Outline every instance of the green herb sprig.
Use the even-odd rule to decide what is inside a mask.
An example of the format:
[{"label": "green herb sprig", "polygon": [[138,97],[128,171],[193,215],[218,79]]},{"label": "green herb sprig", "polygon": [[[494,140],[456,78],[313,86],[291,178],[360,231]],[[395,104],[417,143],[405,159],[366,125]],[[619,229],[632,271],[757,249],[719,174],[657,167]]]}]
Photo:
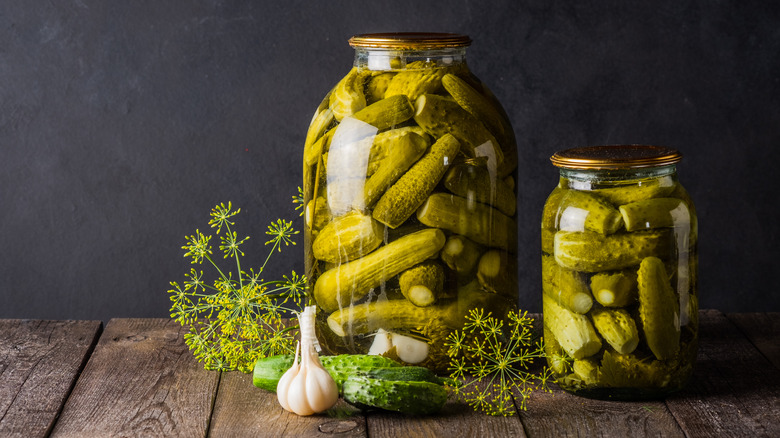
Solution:
[{"label": "green herb sprig", "polygon": [[545,365],[533,368],[535,360],[544,358],[544,349],[541,339],[534,342],[533,327],[533,319],[528,317],[526,312],[509,312],[507,316],[507,324],[481,309],[473,309],[468,313],[463,329],[450,334],[445,343],[450,360],[449,371],[454,383],[454,392],[477,411],[492,415],[508,416],[513,415],[515,403],[520,410],[526,409],[526,402],[534,390],[541,390],[549,392],[548,383],[552,376],[550,370]]},{"label": "green herb sprig", "polygon": [[[290,221],[279,219],[269,225],[266,234],[272,237],[264,244],[272,246],[263,264],[256,273],[253,268],[246,272],[241,265],[241,257],[245,256],[242,247],[250,237],[240,237],[234,229],[233,219],[240,211],[240,207],[234,210],[231,203],[222,203],[211,209],[209,225],[214,231],[214,235],[206,235],[198,230],[192,235],[186,237],[185,254],[196,265],[210,265],[217,271],[216,279],[210,284],[203,279],[203,271],[192,268],[181,285],[176,282],[170,282],[171,317],[190,330],[184,336],[187,345],[197,359],[209,370],[239,370],[248,373],[258,358],[294,352],[294,330],[298,327],[286,325],[283,318],[287,310],[300,310],[306,290],[306,277],[295,273],[276,281],[264,281],[261,276],[273,253],[280,252],[283,246],[296,245],[292,238],[299,232],[294,230]],[[219,244],[218,248],[224,258],[234,261],[236,274],[217,265],[211,238],[218,236]]]}]

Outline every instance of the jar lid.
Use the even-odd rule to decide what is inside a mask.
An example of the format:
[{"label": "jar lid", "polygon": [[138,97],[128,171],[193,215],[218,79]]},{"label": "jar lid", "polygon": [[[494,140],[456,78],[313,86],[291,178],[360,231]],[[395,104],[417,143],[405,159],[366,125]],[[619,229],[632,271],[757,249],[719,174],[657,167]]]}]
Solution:
[{"label": "jar lid", "polygon": [[471,44],[471,40],[468,36],[464,35],[449,33],[429,33],[407,32],[399,32],[395,33],[377,33],[356,35],[349,39],[349,44],[353,47],[376,48],[383,48],[404,50],[415,49],[430,49],[445,48],[466,47]]},{"label": "jar lid", "polygon": [[608,146],[594,146],[573,148],[557,152],[550,158],[552,164],[560,168],[573,169],[624,169],[654,167],[673,164],[679,162],[682,158],[682,154],[678,150],[660,146],[638,145],[610,145]]}]

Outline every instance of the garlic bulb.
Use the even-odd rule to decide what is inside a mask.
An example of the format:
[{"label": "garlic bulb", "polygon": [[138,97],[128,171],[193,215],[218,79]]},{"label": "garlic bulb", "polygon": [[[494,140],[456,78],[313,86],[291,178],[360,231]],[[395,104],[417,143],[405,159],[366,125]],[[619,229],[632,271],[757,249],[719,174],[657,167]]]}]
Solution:
[{"label": "garlic bulb", "polygon": [[[309,306],[298,316],[301,336],[301,340],[296,347],[296,353],[293,365],[280,379],[277,386],[277,395],[280,405],[286,410],[302,416],[323,412],[333,406],[338,400],[338,389],[334,380],[322,366],[315,348],[320,346],[317,342],[315,331],[315,320],[316,306]],[[300,365],[298,361],[299,353],[301,358]]]}]

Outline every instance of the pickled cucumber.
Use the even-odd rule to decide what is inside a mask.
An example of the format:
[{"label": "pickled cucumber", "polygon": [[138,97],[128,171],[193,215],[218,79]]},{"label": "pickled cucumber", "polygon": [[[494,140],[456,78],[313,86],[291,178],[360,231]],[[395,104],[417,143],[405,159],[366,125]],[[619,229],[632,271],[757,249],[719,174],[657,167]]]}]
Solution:
[{"label": "pickled cucumber", "polygon": [[375,172],[365,183],[364,190],[365,206],[371,208],[374,204],[385,192],[392,185],[423,155],[428,147],[426,139],[412,132],[402,136],[394,142],[393,147],[388,149],[388,154]]},{"label": "pickled cucumber", "polygon": [[619,230],[623,225],[622,217],[619,211],[606,201],[594,194],[586,191],[562,189],[564,191],[561,195],[559,207],[560,214],[559,221],[559,229],[565,231],[583,231],[587,230],[597,232],[601,234],[612,234]]},{"label": "pickled cucumber", "polygon": [[514,191],[501,180],[495,179],[486,167],[465,162],[453,165],[445,175],[443,181],[446,188],[453,193],[462,197],[493,206],[508,216],[514,216],[516,209],[516,197]]},{"label": "pickled cucumber", "polygon": [[547,198],[543,211],[542,222],[542,229],[549,230],[556,230],[558,227],[558,219],[562,197],[569,191],[560,187],[556,187]]},{"label": "pickled cucumber", "polygon": [[384,98],[389,84],[391,80],[396,74],[393,72],[383,72],[372,76],[368,81],[366,87],[366,97],[368,102],[371,103],[378,101]]},{"label": "pickled cucumber", "polygon": [[364,82],[370,73],[358,70],[355,66],[350,71],[334,88],[331,92],[329,98],[329,107],[333,114],[336,120],[340,121],[346,117],[351,115],[361,110],[366,107],[366,101],[364,91]]},{"label": "pickled cucumber", "polygon": [[557,342],[569,356],[575,359],[581,359],[595,355],[602,348],[602,343],[589,319],[584,315],[572,312],[560,306],[551,298],[543,295],[543,314],[544,326],[549,329]]},{"label": "pickled cucumber", "polygon": [[497,169],[503,162],[503,155],[501,147],[493,135],[486,129],[482,123],[460,107],[454,100],[442,96],[426,94],[419,97],[415,102],[415,110],[414,119],[418,125],[433,136],[437,138],[449,133],[457,138],[461,143],[461,152],[470,157],[488,157],[488,169]]},{"label": "pickled cucumber", "polygon": [[656,257],[646,257],[641,263],[638,275],[639,303],[639,313],[644,336],[649,347],[657,359],[664,360],[673,358],[677,355],[680,345],[680,311],[677,297],[671,286],[662,261]]},{"label": "pickled cucumber", "polygon": [[386,97],[397,95],[406,95],[411,101],[415,101],[419,96],[429,93],[435,93],[441,89],[442,85],[441,81],[447,71],[442,68],[436,68],[425,61],[414,61],[407,64],[405,69],[395,74],[390,80],[385,93]]},{"label": "pickled cucumber", "polygon": [[335,119],[332,109],[325,109],[314,116],[307,133],[304,148],[304,162],[307,166],[315,164],[323,150],[323,144],[320,140],[323,135],[326,131],[335,131],[329,128]]},{"label": "pickled cucumber", "polygon": [[645,231],[623,234],[603,235],[593,232],[576,232],[560,231],[555,234],[554,241],[554,255],[556,260],[561,266],[571,269],[586,272],[597,272],[611,270],[618,270],[639,264],[646,256],[667,256],[673,247],[673,236],[667,229],[659,230]]},{"label": "pickled cucumber", "polygon": [[[423,130],[416,126],[409,126],[400,128],[392,129],[379,133],[373,138],[373,142],[371,146],[366,171],[366,176],[369,177],[375,173],[384,160],[395,152],[398,144],[402,145],[410,141],[419,141],[417,137],[421,138],[425,143],[427,148],[431,142],[431,137]],[[413,134],[418,136],[412,139],[406,138]]]},{"label": "pickled cucumber", "polygon": [[606,199],[615,206],[618,206],[653,198],[669,196],[678,185],[671,176],[665,176],[663,177],[627,182],[615,187],[610,187],[600,188],[595,191],[598,195]]},{"label": "pickled cucumber", "polygon": [[637,347],[639,343],[639,334],[635,322],[629,313],[623,309],[599,309],[592,312],[592,318],[595,328],[605,341],[620,354],[628,354],[633,352]]},{"label": "pickled cucumber", "polygon": [[477,265],[481,255],[485,249],[480,245],[463,236],[456,234],[452,234],[447,240],[441,252],[440,257],[447,265],[451,269],[461,275],[468,275],[472,273]]},{"label": "pickled cucumber", "polygon": [[591,308],[593,304],[593,298],[586,282],[581,273],[559,266],[554,260],[552,256],[543,256],[542,267],[543,287],[543,291],[545,295],[553,299],[556,303],[569,310],[576,313],[583,314],[587,313]]},{"label": "pickled cucumber", "polygon": [[319,232],[312,245],[312,250],[315,258],[331,263],[344,262],[364,256],[379,247],[383,240],[383,230],[380,224],[370,217],[356,211],[333,220]]},{"label": "pickled cucumber", "polygon": [[592,358],[587,358],[585,359],[575,360],[572,366],[572,370],[576,377],[580,379],[585,385],[592,385],[597,384],[600,380],[600,370],[598,361]]},{"label": "pickled cucumber", "polygon": [[385,192],[376,204],[373,211],[373,217],[377,220],[391,228],[396,228],[408,219],[426,199],[426,198],[436,186],[451,162],[457,154],[461,144],[452,135],[445,135],[432,145],[429,151],[416,163],[394,184]]},{"label": "pickled cucumber", "polygon": [[315,300],[320,307],[327,312],[331,312],[348,305],[361,299],[372,289],[405,270],[427,259],[438,252],[443,246],[446,240],[444,233],[437,229],[427,229],[403,237],[382,247],[363,257],[338,266],[323,273],[316,281],[313,292]]},{"label": "pickled cucumber", "polygon": [[590,284],[593,295],[597,302],[606,307],[625,307],[636,301],[637,297],[637,276],[635,270],[629,269],[615,272],[605,272],[593,275]]},{"label": "pickled cucumber", "polygon": [[619,206],[619,210],[625,224],[626,230],[632,231],[655,228],[681,226],[686,226],[690,225],[690,214],[686,205],[682,200],[674,198],[654,198]]},{"label": "pickled cucumber", "polygon": [[373,126],[380,131],[400,124],[410,119],[414,115],[414,110],[408,98],[402,95],[398,95],[385,98],[365,107],[352,115],[353,118],[361,121]]},{"label": "pickled cucumber", "polygon": [[641,359],[632,354],[624,355],[605,351],[601,363],[601,373],[603,385],[620,388],[662,388],[667,386],[671,380],[671,373],[670,369],[667,365],[660,361],[649,359]]},{"label": "pickled cucumber", "polygon": [[514,251],[514,244],[516,240],[516,225],[513,219],[486,205],[478,203],[473,203],[461,197],[444,193],[434,193],[428,197],[417,212],[417,220],[431,227],[442,228],[464,236],[479,244]]},{"label": "pickled cucumber", "polygon": [[[462,79],[452,74],[446,74],[442,79],[442,83],[445,88],[459,105],[473,116],[484,124],[486,128],[492,132],[496,138],[507,139],[512,128],[505,125],[504,118],[493,103],[488,98],[472,87]],[[508,141],[503,141],[502,145],[508,143]]]},{"label": "pickled cucumber", "polygon": [[440,264],[431,261],[427,261],[417,265],[401,273],[399,277],[399,284],[403,295],[413,304],[420,307],[427,306],[433,304],[442,292],[444,285],[444,270]]},{"label": "pickled cucumber", "polygon": [[516,298],[518,293],[517,286],[517,270],[516,257],[508,255],[507,252],[493,249],[486,252],[482,255],[478,263],[477,276],[480,283],[484,289],[496,293],[512,298]]}]

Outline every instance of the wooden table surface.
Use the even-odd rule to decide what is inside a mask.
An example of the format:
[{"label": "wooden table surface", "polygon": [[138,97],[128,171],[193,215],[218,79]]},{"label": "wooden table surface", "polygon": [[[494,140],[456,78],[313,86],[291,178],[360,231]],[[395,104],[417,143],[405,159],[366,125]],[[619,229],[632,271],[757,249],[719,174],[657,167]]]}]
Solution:
[{"label": "wooden table surface", "polygon": [[382,412],[362,413],[341,402],[330,416],[297,417],[284,411],[277,403],[275,395],[253,387],[249,373],[205,371],[194,359],[183,342],[184,329],[169,319],[113,319],[104,327],[97,321],[0,320],[0,436],[38,437],[179,436],[183,437],[318,436],[377,437],[481,437],[614,436],[619,437],[780,436],[780,313],[750,313],[726,314],[709,309],[702,312],[699,356],[693,379],[685,390],[662,401],[648,402],[598,401],[577,397],[556,389],[551,393],[536,393],[528,403],[528,409],[510,417],[491,417],[473,412],[468,406],[449,401],[440,415],[418,418]]}]

